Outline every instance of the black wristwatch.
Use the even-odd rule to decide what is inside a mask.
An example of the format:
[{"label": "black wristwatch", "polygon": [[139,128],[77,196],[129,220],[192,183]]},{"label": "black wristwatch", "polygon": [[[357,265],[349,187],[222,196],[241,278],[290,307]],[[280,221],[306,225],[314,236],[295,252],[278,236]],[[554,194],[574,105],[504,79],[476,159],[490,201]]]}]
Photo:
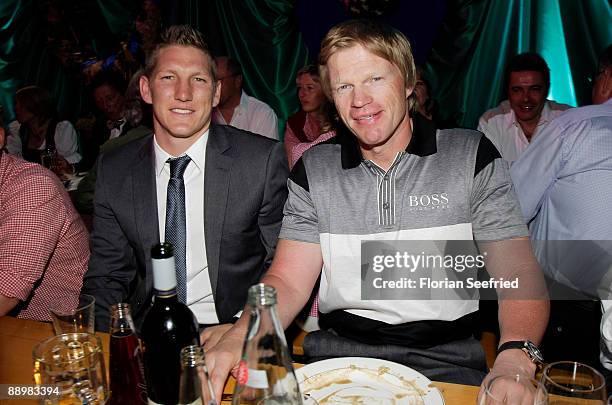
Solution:
[{"label": "black wristwatch", "polygon": [[541,352],[538,348],[533,342],[527,340],[525,341],[509,341],[504,343],[498,348],[497,353],[498,354],[505,350],[510,349],[519,349],[523,351],[533,363],[540,365],[544,362],[544,359]]}]

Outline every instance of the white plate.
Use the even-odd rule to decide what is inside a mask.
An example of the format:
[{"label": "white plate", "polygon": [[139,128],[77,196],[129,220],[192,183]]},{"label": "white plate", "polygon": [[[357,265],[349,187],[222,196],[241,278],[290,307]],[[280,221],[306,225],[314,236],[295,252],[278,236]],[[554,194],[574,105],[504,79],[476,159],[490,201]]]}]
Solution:
[{"label": "white plate", "polygon": [[349,357],[343,357],[315,362],[295,370],[297,379],[303,392],[311,396],[318,401],[320,405],[337,404],[366,405],[406,405],[410,404],[433,405],[444,405],[444,400],[438,388],[428,386],[432,383],[427,377],[408,367],[389,361],[371,358]]}]

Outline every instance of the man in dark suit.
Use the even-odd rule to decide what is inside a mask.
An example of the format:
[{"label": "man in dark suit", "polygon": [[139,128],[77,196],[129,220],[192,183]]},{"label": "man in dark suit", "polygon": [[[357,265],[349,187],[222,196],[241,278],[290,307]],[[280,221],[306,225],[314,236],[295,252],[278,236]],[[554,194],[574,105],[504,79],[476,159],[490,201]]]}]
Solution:
[{"label": "man in dark suit", "polygon": [[[132,304],[132,314],[138,327],[150,303],[153,289],[150,248],[161,240],[171,240],[183,231],[183,248],[174,246],[178,273],[183,262],[186,279],[183,299],[196,315],[200,324],[228,324],[245,305],[248,287],[257,282],[271,263],[282,218],[282,210],[286,197],[287,164],[281,143],[228,126],[211,125],[211,110],[219,101],[220,85],[215,76],[215,66],[200,33],[187,26],[173,26],[163,34],[161,42],[151,54],[140,83],[142,98],[153,107],[154,134],[136,140],[102,155],[98,162],[98,175],[95,194],[91,260],[84,282],[84,291],[96,296],[96,325],[99,330],[108,330],[110,304],[122,301]],[[184,192],[179,209],[171,196],[177,190],[169,185],[180,178]],[[180,161],[187,162],[179,175],[175,170]],[[177,273],[179,295],[181,299],[180,278]],[[229,326],[223,325],[211,330],[221,330]]]}]

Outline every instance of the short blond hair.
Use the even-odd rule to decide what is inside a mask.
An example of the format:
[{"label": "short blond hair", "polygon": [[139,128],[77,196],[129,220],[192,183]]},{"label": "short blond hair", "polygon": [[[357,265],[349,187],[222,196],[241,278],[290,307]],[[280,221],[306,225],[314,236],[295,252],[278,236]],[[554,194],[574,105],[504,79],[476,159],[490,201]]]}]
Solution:
[{"label": "short blond hair", "polygon": [[163,31],[160,37],[160,41],[154,47],[146,61],[143,74],[149,79],[156,67],[158,57],[161,50],[166,47],[173,46],[189,46],[201,50],[205,55],[208,60],[211,77],[216,81],[216,65],[214,62],[207,43],[200,31],[188,25],[175,25],[169,27]]},{"label": "short blond hair", "polygon": [[[361,45],[370,52],[388,61],[397,67],[404,78],[406,88],[414,88],[416,81],[416,70],[414,60],[409,41],[401,32],[385,24],[369,20],[350,20],[332,27],[323,40],[319,56],[319,72],[324,93],[329,99],[333,100],[327,65],[330,57],[340,50],[350,48],[356,45]],[[414,92],[408,97],[408,106],[411,110],[415,103],[416,97]]]}]

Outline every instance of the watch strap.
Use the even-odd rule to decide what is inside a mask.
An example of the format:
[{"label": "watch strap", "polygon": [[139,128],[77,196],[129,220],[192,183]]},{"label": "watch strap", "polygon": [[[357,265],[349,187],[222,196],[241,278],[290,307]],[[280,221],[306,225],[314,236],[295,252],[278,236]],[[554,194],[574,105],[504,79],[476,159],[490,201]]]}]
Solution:
[{"label": "watch strap", "polygon": [[544,360],[542,355],[540,351],[535,344],[528,340],[523,341],[508,341],[504,343],[498,348],[497,353],[498,354],[505,350],[512,349],[518,349],[524,351],[531,361],[537,364],[541,364]]}]

